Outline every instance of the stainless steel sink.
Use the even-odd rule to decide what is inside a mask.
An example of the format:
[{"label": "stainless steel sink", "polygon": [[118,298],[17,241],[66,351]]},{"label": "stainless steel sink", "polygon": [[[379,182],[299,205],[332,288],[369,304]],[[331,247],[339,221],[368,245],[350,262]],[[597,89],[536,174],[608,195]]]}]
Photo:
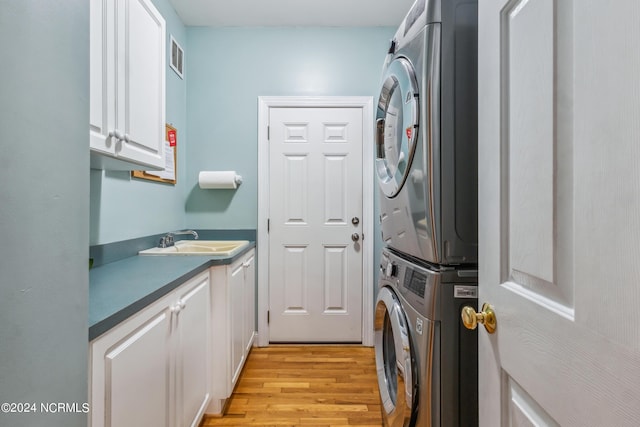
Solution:
[{"label": "stainless steel sink", "polygon": [[182,240],[177,242],[172,246],[164,248],[156,247],[140,251],[138,255],[180,255],[184,256],[191,255],[200,255],[233,256],[241,251],[249,245],[249,241],[245,240],[236,241],[218,240]]}]

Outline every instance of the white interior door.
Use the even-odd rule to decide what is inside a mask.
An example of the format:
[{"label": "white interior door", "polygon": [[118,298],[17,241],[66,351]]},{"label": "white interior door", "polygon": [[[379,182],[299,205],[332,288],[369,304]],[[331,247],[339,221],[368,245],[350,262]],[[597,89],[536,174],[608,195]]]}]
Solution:
[{"label": "white interior door", "polygon": [[479,298],[494,306],[498,328],[493,336],[479,326],[479,369],[480,421],[482,426],[637,426],[640,415],[640,277],[640,78],[640,11],[637,0],[610,2],[574,0],[479,0]]},{"label": "white interior door", "polygon": [[269,196],[269,337],[271,342],[315,342],[362,341],[362,273],[363,257],[361,247],[363,205],[362,182],[363,109],[359,108],[277,108],[269,108]]}]

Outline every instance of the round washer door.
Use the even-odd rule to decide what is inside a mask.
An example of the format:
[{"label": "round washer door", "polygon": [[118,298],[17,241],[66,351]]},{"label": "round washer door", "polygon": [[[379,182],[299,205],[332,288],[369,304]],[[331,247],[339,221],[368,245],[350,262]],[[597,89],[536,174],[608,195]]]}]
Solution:
[{"label": "round washer door", "polygon": [[376,169],[380,186],[384,194],[390,198],[396,196],[406,181],[415,150],[419,129],[419,91],[416,77],[413,67],[407,59],[400,57],[392,61],[386,70],[378,102],[376,116]]},{"label": "round washer door", "polygon": [[376,308],[374,328],[375,332],[375,345],[376,365],[381,401],[383,422],[385,426],[394,427],[414,427],[417,416],[418,402],[418,374],[415,355],[405,314],[395,293],[389,287],[382,287],[379,292]]}]

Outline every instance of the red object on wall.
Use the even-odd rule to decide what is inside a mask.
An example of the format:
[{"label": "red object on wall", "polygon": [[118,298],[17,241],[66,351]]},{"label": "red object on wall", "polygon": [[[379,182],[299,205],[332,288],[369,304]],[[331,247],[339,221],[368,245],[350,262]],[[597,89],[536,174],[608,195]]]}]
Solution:
[{"label": "red object on wall", "polygon": [[176,130],[169,130],[168,133],[168,139],[171,147],[177,146],[176,145],[177,140],[176,135]]}]

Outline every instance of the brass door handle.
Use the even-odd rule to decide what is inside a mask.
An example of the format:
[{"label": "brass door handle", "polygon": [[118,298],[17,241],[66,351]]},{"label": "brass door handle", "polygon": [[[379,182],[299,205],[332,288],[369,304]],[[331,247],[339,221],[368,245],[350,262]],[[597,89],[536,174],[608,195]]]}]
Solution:
[{"label": "brass door handle", "polygon": [[484,303],[481,312],[477,313],[473,307],[469,306],[463,307],[461,314],[462,322],[467,329],[474,330],[479,323],[484,325],[488,333],[492,334],[496,331],[497,323],[495,313],[489,303]]}]

